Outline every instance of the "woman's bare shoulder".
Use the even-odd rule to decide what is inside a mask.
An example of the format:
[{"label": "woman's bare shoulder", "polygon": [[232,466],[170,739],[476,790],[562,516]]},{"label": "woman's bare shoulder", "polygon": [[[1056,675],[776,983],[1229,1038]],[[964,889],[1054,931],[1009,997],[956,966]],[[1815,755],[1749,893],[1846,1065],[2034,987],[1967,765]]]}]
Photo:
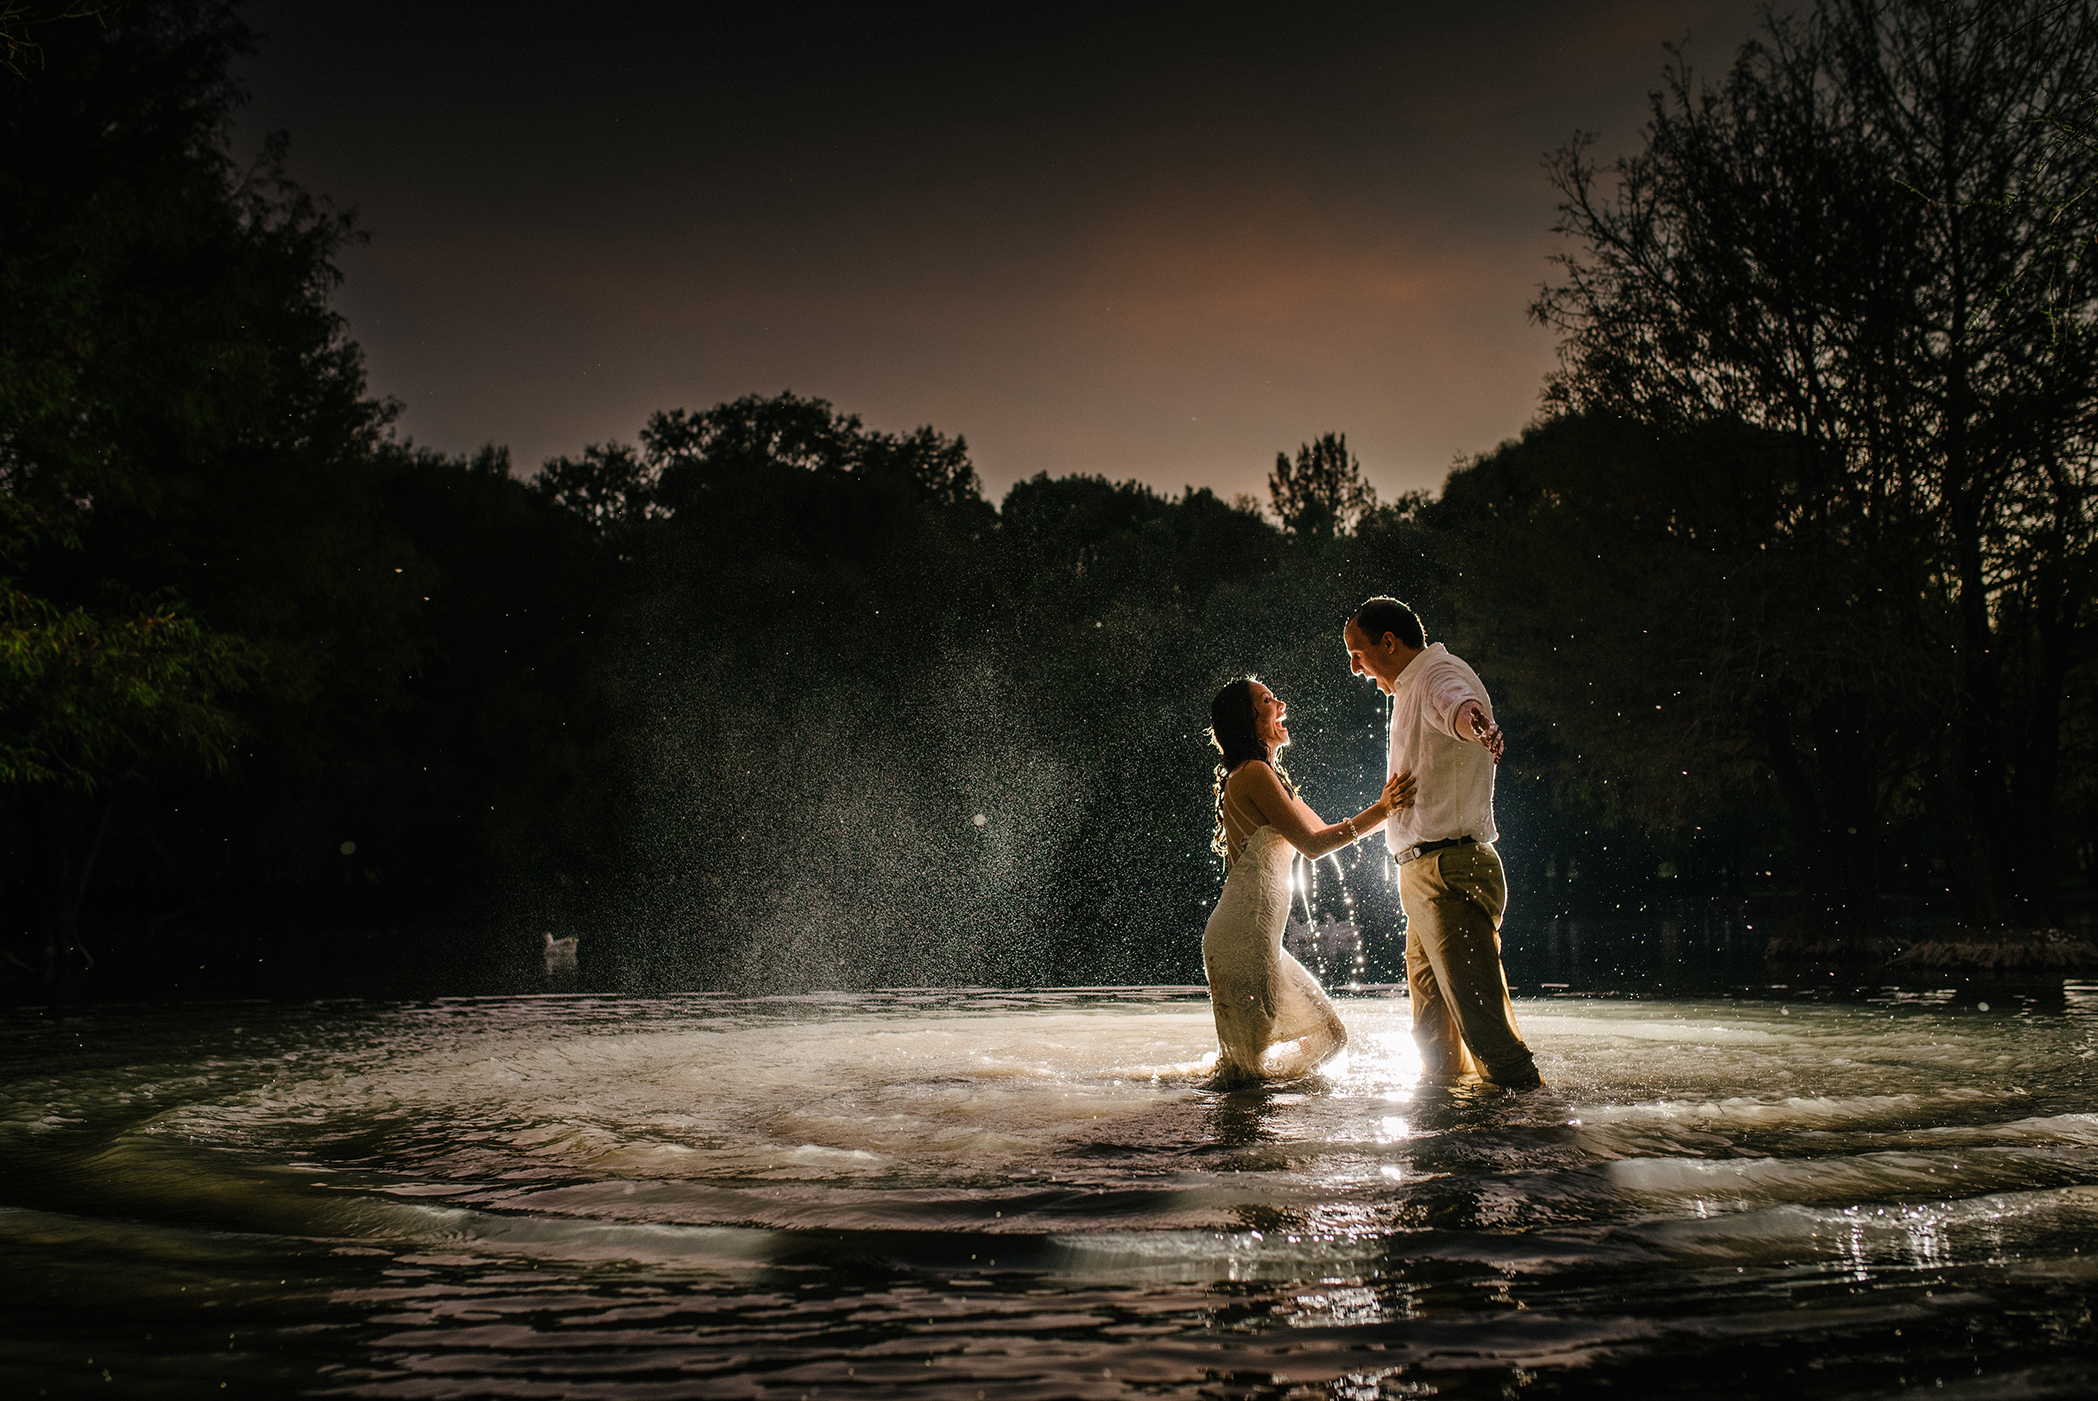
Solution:
[{"label": "woman's bare shoulder", "polygon": [[1250,791],[1271,791],[1280,789],[1281,783],[1273,768],[1263,760],[1249,760],[1242,763],[1231,772],[1226,782],[1226,792],[1241,796]]}]

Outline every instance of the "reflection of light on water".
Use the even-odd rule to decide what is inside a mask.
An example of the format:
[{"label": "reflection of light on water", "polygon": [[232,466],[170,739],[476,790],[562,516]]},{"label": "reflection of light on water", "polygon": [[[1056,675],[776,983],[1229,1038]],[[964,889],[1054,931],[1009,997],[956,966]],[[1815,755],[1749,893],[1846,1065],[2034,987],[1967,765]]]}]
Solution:
[{"label": "reflection of light on water", "polygon": [[[1409,1028],[1410,1014],[1407,1002],[1378,1000],[1343,1004],[1351,1024],[1347,1081],[1350,1091],[1372,1094],[1391,1102],[1409,1102],[1421,1076],[1421,1062]],[[1383,1014],[1373,1019],[1358,1010],[1374,1006]]]},{"label": "reflection of light on water", "polygon": [[1946,1264],[1945,1239],[1942,1222],[1936,1214],[1927,1210],[1915,1210],[1908,1214],[1905,1220],[1908,1248],[1912,1260],[1922,1268],[1935,1268]]},{"label": "reflection of light on water", "polygon": [[[1403,1367],[1393,1366],[1370,1371],[1345,1373],[1327,1386],[1325,1395],[1332,1401],[1383,1401],[1385,1397],[1434,1396],[1441,1393],[1442,1387],[1433,1383],[1402,1378]],[[1523,1375],[1520,1368],[1513,1375]],[[1402,1316],[1411,1317],[1410,1311]]]},{"label": "reflection of light on water", "polygon": [[[1156,1376],[1161,1394],[1254,1377],[1324,1400],[1503,1389],[1551,1369],[1560,1390],[1650,1380],[1660,1365],[1734,1365],[1742,1311],[1753,1313],[1753,1348],[1879,1367],[1891,1345],[1908,1366],[1942,1334],[1963,1369],[1992,1338],[2084,1337],[2088,1262],[2098,1251],[2098,1117],[2086,1010],[2023,1021],[2014,1040],[1961,1006],[1846,1007],[1635,1001],[1520,1005],[1549,1087],[1534,1096],[1420,1085],[1403,998],[1340,998],[1352,1058],[1285,1087],[1221,1090],[1200,1074],[1215,1031],[1198,992],[1186,990],[506,1002],[285,1013],[267,1045],[220,1009],[145,1048],[101,1027],[119,1048],[91,1067],[67,1038],[29,1074],[0,1080],[0,1149],[10,1170],[58,1183],[78,1168],[82,1130],[102,1139],[71,1218],[0,1212],[0,1251],[95,1249],[90,1214],[141,1276],[161,1270],[138,1241],[194,1272],[200,1202],[241,1249],[307,1254],[317,1236],[344,1243],[293,1268],[340,1275],[303,1305],[274,1257],[264,1282],[289,1338],[376,1336],[373,1395],[497,1391],[525,1374],[617,1395],[661,1379],[611,1373],[659,1366],[641,1310],[661,1308],[665,1342],[720,1377],[732,1351],[777,1357],[781,1392],[923,1381],[936,1334],[941,1381],[977,1369],[965,1393],[1088,1394],[1103,1377]],[[700,1278],[716,1329],[677,1321]],[[98,1280],[117,1309],[140,1292],[107,1264]],[[1038,1339],[1012,1321],[1068,1312],[1072,1325]],[[1893,1342],[1864,1316],[1898,1313],[1910,1336]],[[81,1230],[58,1249],[31,1236]]]},{"label": "reflection of light on water", "polygon": [[[401,1200],[440,1196],[468,1207],[773,1227],[910,1226],[931,1200],[968,1199],[961,1216],[1024,1231],[1060,1225],[1081,1207],[1030,1202],[1042,1190],[1115,1193],[1133,1182],[1126,1164],[1150,1162],[1179,1185],[1103,1220],[1168,1228],[1234,1222],[1238,1203],[1287,1200],[1294,1228],[1259,1241],[1388,1233],[1408,1192],[1463,1180],[1463,1220],[1523,1230],[1573,1171],[1579,1188],[1647,1214],[1719,1227],[1792,1205],[1817,1212],[1818,1249],[1850,1275],[1890,1259],[1937,1267],[1971,1253],[1987,1226],[1970,1214],[1956,1228],[1913,1202],[2057,1188],[2076,1179],[2060,1149],[2098,1147],[2098,1115],[2034,1112],[1994,1068],[1995,1041],[1926,1006],[1897,1026],[1825,1007],[1779,1024],[1776,1009],[1664,1003],[1524,1006],[1551,1087],[1544,1096],[1506,1100],[1422,1089],[1404,999],[1342,998],[1350,1053],[1288,1090],[1219,1099],[1204,1079],[1216,1045],[1209,1008],[1196,996],[1118,1002],[1101,994],[916,994],[750,1002],[469,1004],[404,1011],[343,1044],[282,1050],[261,1083],[161,1109],[140,1144],[235,1144]],[[2082,1069],[2080,1038],[2051,1049],[2028,1035],[2019,1076],[2060,1084],[2051,1055]],[[23,1122],[94,1115],[51,1094]],[[1451,1166],[1452,1114],[1486,1126]],[[159,1065],[137,1094],[207,1075]],[[1895,1199],[1906,1206],[1833,1221],[1846,1206]],[[1105,1156],[1068,1156],[1089,1143],[1114,1146]]]},{"label": "reflection of light on water", "polygon": [[1297,1295],[1293,1301],[1295,1308],[1282,1314],[1286,1322],[1291,1327],[1327,1327],[1381,1323],[1386,1316],[1382,1300],[1371,1289],[1336,1285],[1327,1287],[1317,1293]]},{"label": "reflection of light on water", "polygon": [[1866,1243],[1864,1222],[1854,1218],[1860,1209],[1854,1206],[1849,1209],[1853,1219],[1840,1247],[1850,1265],[1850,1278],[1855,1282],[1861,1283],[1868,1282],[1871,1276],[1866,1266]]}]

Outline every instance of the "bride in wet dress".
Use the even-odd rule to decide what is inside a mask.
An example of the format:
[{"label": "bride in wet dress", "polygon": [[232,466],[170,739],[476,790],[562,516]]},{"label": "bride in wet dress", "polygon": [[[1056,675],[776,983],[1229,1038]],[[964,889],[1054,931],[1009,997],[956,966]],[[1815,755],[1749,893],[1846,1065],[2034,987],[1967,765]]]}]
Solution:
[{"label": "bride in wet dress", "polygon": [[1412,803],[1414,782],[1410,775],[1390,776],[1379,799],[1362,814],[1328,825],[1299,796],[1278,765],[1279,751],[1289,743],[1285,704],[1259,681],[1244,677],[1225,686],[1212,703],[1211,739],[1221,754],[1216,767],[1217,826],[1212,848],[1225,857],[1229,871],[1222,895],[1203,932],[1203,957],[1220,1046],[1217,1077],[1224,1082],[1295,1079],[1307,1074],[1346,1047],[1346,1029],[1315,977],[1281,946],[1292,897],[1291,873],[1296,852],[1315,859],[1374,831],[1398,808]]}]

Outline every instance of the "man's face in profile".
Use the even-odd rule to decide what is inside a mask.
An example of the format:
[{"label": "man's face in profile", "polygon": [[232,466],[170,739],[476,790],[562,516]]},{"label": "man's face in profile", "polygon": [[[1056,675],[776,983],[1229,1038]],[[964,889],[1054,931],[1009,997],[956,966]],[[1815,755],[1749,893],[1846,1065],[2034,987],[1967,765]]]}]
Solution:
[{"label": "man's face in profile", "polygon": [[1396,635],[1387,631],[1379,641],[1372,642],[1354,620],[1345,623],[1343,638],[1349,657],[1351,674],[1371,678],[1384,693],[1390,694],[1394,691],[1397,677],[1404,668]]}]

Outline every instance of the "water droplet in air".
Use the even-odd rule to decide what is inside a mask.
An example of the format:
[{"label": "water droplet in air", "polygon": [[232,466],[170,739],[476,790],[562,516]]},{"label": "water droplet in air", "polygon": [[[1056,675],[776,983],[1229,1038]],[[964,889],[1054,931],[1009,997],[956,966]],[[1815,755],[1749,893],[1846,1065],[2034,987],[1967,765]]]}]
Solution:
[{"label": "water droplet in air", "polygon": [[981,827],[987,825],[987,818],[985,814],[977,813],[971,819],[974,826]]},{"label": "water droplet in air", "polygon": [[344,841],[340,846],[339,851],[344,856],[349,856],[355,853],[357,846],[354,841]]}]

